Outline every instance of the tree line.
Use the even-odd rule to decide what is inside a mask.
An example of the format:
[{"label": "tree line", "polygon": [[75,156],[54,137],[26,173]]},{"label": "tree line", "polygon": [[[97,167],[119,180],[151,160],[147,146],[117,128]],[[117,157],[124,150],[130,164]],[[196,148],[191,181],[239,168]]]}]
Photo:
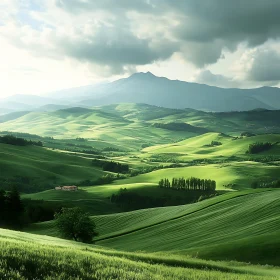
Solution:
[{"label": "tree line", "polygon": [[123,211],[130,211],[134,210],[150,208],[159,207],[181,205],[186,204],[193,203],[207,199],[213,197],[218,194],[214,192],[196,191],[191,191],[179,190],[171,194],[168,190],[162,190],[158,189],[158,191],[152,195],[146,195],[140,194],[134,191],[129,190],[125,188],[121,188],[117,193],[111,195],[110,200],[111,202],[116,204]]},{"label": "tree line", "polygon": [[41,146],[42,148],[43,144],[41,141],[35,141],[27,140],[23,138],[16,137],[12,135],[7,135],[3,136],[0,136],[0,143],[8,144],[12,145],[21,146],[29,146],[27,145]]},{"label": "tree line", "polygon": [[280,188],[280,179],[279,179],[277,180],[276,180],[269,182],[254,181],[251,186],[253,187],[251,188]]},{"label": "tree line", "polygon": [[163,188],[167,188],[179,190],[186,190],[199,191],[214,192],[216,189],[216,182],[215,180],[207,179],[202,179],[194,177],[191,177],[186,179],[182,177],[183,178],[173,178],[171,182],[167,178],[159,180],[158,187]]},{"label": "tree line", "polygon": [[124,164],[117,162],[111,161],[107,161],[95,159],[93,160],[92,161],[92,165],[102,167],[103,171],[107,171],[115,173],[128,173],[129,171],[129,166],[128,164]]},{"label": "tree line", "polygon": [[122,211],[128,211],[147,208],[160,207],[165,206],[166,200],[162,197],[153,197],[149,196],[141,195],[135,192],[127,190],[126,188],[121,188],[116,194],[112,194],[111,199],[110,197],[111,202],[116,204],[120,207]]}]

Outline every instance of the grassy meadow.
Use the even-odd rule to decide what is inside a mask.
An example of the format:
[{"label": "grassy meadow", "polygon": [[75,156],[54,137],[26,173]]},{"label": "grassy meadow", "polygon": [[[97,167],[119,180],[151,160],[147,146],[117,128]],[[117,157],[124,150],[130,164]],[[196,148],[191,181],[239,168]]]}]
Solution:
[{"label": "grassy meadow", "polygon": [[[203,112],[189,109],[181,110],[169,109],[141,104],[118,104],[87,109],[78,107],[50,112],[27,112],[0,117],[0,135],[11,133],[29,140],[42,141],[45,147],[17,146],[0,143],[0,183],[6,188],[20,185],[23,202],[41,202],[68,207],[78,206],[87,211],[96,224],[99,235],[95,239],[93,244],[85,244],[61,239],[53,220],[28,225],[20,232],[0,229],[0,279],[195,279],[253,279],[280,279],[280,220],[279,216],[280,200],[280,189],[259,188],[254,190],[251,186],[254,181],[271,182],[280,178],[280,142],[279,111],[258,111],[219,113]],[[216,197],[197,199],[188,204],[178,203],[190,195],[187,191],[158,187],[158,182],[165,177],[171,180],[175,177],[210,179],[216,181]],[[166,198],[174,200],[165,206],[125,212],[116,204],[111,201],[111,196],[117,194],[122,187],[137,195],[157,199]],[[94,164],[94,160],[112,161],[129,165],[129,172],[122,174],[104,171],[102,167]],[[247,154],[249,144],[271,142],[271,149],[255,154]],[[53,187],[62,184],[77,184],[80,189],[76,192],[55,191]],[[97,181],[107,175],[115,179],[109,183]],[[241,132],[251,132],[246,136],[241,136]]]},{"label": "grassy meadow", "polygon": [[[170,252],[183,255],[190,255],[203,258],[220,260],[225,259],[257,263],[279,265],[280,261],[277,253],[279,249],[279,234],[280,230],[278,210],[280,201],[279,190],[247,190],[229,193],[194,204],[147,209],[115,214],[92,216],[99,231],[99,235],[96,239],[96,244],[103,246],[125,251],[160,252]],[[53,222],[37,223],[25,230],[31,233],[44,234],[59,237]]]},{"label": "grassy meadow", "polygon": [[271,268],[264,266],[233,262],[222,262],[206,261],[192,257],[167,254],[148,254],[138,253],[132,254],[120,251],[116,251],[96,246],[81,244],[56,238],[35,235],[26,233],[22,233],[5,230],[0,230],[1,261],[0,262],[0,277],[3,279],[117,279],[133,279],[137,280],[156,279],[218,279],[233,280],[237,279],[246,280],[277,279],[280,272],[278,268]]},{"label": "grassy meadow", "polygon": [[[24,147],[9,145],[0,143],[0,165],[1,173],[0,178],[27,177],[35,179],[36,183],[42,184],[50,182],[54,185],[64,183],[71,182],[69,183],[79,182],[86,179],[96,180],[105,174],[102,170],[91,165],[91,161],[89,159],[66,154],[39,147],[30,146]],[[36,190],[35,185],[33,190]]]}]

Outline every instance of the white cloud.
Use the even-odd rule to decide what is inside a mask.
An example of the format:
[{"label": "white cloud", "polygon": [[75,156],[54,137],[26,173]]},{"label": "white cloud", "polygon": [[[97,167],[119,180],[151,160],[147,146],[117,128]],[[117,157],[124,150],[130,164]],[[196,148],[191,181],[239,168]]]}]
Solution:
[{"label": "white cloud", "polygon": [[118,1],[108,0],[85,1],[74,0],[0,0],[0,38],[1,48],[0,57],[2,64],[0,68],[0,96],[15,93],[37,93],[54,89],[82,85],[107,77],[116,78],[138,70],[151,71],[160,76],[165,76],[174,79],[190,80],[225,87],[246,87],[270,84],[277,85],[280,81],[278,67],[278,42],[270,40],[280,36],[280,19],[278,13],[280,2],[274,1],[270,3],[259,0],[238,1],[234,3],[217,0],[209,0],[202,5],[193,0],[175,2],[170,0],[141,0],[137,1],[123,0]]}]

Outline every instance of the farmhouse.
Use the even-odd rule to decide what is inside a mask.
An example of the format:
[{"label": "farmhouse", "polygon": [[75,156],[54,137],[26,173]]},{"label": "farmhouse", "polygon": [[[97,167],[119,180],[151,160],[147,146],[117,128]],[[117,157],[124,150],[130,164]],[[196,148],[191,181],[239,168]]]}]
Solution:
[{"label": "farmhouse", "polygon": [[73,185],[74,186],[61,186],[55,187],[55,190],[71,191],[77,191],[78,189],[78,187]]}]

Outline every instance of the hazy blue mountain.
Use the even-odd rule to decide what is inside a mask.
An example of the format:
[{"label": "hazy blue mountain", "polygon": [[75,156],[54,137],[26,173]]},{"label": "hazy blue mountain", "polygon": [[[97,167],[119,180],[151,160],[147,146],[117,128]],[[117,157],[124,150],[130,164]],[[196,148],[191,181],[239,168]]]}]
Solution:
[{"label": "hazy blue mountain", "polygon": [[[155,75],[149,73],[138,73],[134,74],[128,78],[123,79],[104,85],[99,91],[104,91],[104,95],[98,94],[79,103],[83,106],[96,106],[119,103],[143,103],[170,108],[190,108],[208,111],[239,111],[252,110],[256,108],[275,109],[280,108],[280,88],[268,88],[270,90],[264,90],[267,88],[256,89],[225,89],[201,84],[191,83],[154,76]],[[278,100],[276,103],[274,99]]]},{"label": "hazy blue mountain", "polygon": [[13,96],[0,100],[0,108],[7,109],[11,111],[41,110],[50,111],[70,107],[86,107],[99,106],[124,103],[141,103],[175,109],[191,108],[198,110],[221,112],[225,111],[242,111],[253,110],[257,108],[272,109],[280,109],[280,88],[264,87],[252,89],[238,89],[234,88],[228,89],[194,83],[190,83],[176,80],[172,80],[162,77],[158,77],[149,72],[133,74],[129,77],[112,82],[73,88],[55,92],[49,93],[43,96],[25,95],[19,95]]},{"label": "hazy blue mountain", "polygon": [[16,111],[18,112],[7,113],[9,114],[4,114],[0,116],[0,123],[6,122],[9,121],[14,120],[23,116],[31,112],[29,111]]},{"label": "hazy blue mountain", "polygon": [[73,103],[81,101],[90,97],[97,97],[105,94],[103,88],[108,83],[99,83],[97,84],[84,86],[67,89],[62,90],[48,93],[43,96],[61,101],[65,103],[64,104]]},{"label": "hazy blue mountain", "polygon": [[[3,99],[1,100],[0,101],[0,107],[2,111],[2,112],[7,113],[18,111],[29,111],[33,109],[35,107],[29,104],[21,103],[22,102],[11,101],[7,99]],[[19,100],[21,101],[20,97]]]},{"label": "hazy blue mountain", "polygon": [[42,96],[32,95],[17,94],[17,95],[10,96],[2,99],[0,99],[0,108],[1,108],[5,109],[5,113],[8,113],[18,111],[32,111],[39,110],[36,108],[41,108],[43,106],[51,107],[52,106],[48,104],[55,104],[53,105],[58,107],[53,110],[56,110],[64,108],[65,108],[65,104],[68,102]]},{"label": "hazy blue mountain", "polygon": [[13,112],[13,110],[6,108],[0,108],[0,116],[6,114]]},{"label": "hazy blue mountain", "polygon": [[[19,102],[24,104],[29,105],[33,107],[42,106],[48,104],[54,103],[59,104],[59,102],[55,99],[47,97],[35,95],[17,94],[15,95],[13,95],[0,100],[0,104],[2,104],[8,102]],[[64,102],[61,103],[64,104]]]},{"label": "hazy blue mountain", "polygon": [[34,110],[34,111],[47,112],[51,112],[63,109],[69,108],[70,107],[66,105],[52,104],[46,104],[48,105],[44,105],[35,109]]}]

